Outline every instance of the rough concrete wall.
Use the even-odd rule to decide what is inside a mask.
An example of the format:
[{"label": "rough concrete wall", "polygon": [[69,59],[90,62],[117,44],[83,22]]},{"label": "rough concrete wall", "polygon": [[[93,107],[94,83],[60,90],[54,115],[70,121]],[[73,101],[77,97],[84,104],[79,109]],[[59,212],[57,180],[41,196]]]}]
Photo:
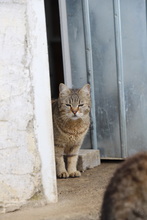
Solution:
[{"label": "rough concrete wall", "polygon": [[36,147],[33,125],[34,121],[33,100],[33,93],[31,81],[32,76],[30,74],[29,67],[31,58],[29,51],[27,37],[27,27],[26,4],[25,0],[8,0],[2,1],[0,0],[0,212],[9,211],[15,209],[33,197],[35,193],[39,191],[41,187],[40,172],[40,159]]}]

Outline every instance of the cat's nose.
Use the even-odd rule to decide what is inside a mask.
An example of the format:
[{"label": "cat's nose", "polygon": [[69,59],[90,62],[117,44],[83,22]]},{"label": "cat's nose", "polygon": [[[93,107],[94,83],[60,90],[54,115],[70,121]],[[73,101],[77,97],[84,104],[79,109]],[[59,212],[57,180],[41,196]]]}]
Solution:
[{"label": "cat's nose", "polygon": [[77,112],[78,111],[72,111],[75,116]]},{"label": "cat's nose", "polygon": [[73,108],[71,109],[74,115],[76,115],[76,114],[78,110],[77,108],[75,109]]}]

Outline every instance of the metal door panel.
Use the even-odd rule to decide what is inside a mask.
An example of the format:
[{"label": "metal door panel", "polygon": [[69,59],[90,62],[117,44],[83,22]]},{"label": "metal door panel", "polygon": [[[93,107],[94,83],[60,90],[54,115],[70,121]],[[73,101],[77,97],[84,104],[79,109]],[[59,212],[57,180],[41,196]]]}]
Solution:
[{"label": "metal door panel", "polygon": [[141,0],[137,0],[133,1],[124,0],[120,1],[121,5],[122,27],[122,33],[123,55],[124,74],[125,96],[126,113],[127,133],[127,142],[128,156],[139,151],[147,149],[147,137],[146,133],[147,121],[147,101],[146,97],[147,91],[147,46],[146,23],[146,2]]},{"label": "metal door panel", "polygon": [[[88,1],[89,5],[90,28],[91,32],[92,57],[94,85],[94,95],[96,117],[97,137],[98,148],[100,149],[102,157],[117,158],[125,157],[141,150],[147,150],[147,137],[146,133],[147,119],[147,101],[146,97],[147,91],[147,45],[146,22],[146,1],[140,0],[66,0],[66,1],[69,44],[72,75],[72,81],[73,87],[80,87],[88,81],[88,75],[86,53],[85,38],[86,38],[84,30],[86,24],[83,22],[83,2]],[[87,139],[91,141],[90,134]],[[90,144],[86,141],[91,148]]]},{"label": "metal door panel", "polygon": [[[119,116],[118,90],[117,85],[116,55],[115,46],[114,24],[113,11],[113,1],[93,0],[89,3],[90,9],[90,16],[92,39],[93,64],[94,73],[95,91],[96,112],[97,128],[97,132],[98,146],[101,151],[101,157],[121,157],[120,139]],[[106,16],[104,16],[104,11],[105,13]],[[97,6],[100,5],[100,7]]]},{"label": "metal door panel", "polygon": [[72,83],[74,88],[79,88],[83,86],[83,85],[87,83],[87,72],[86,67],[85,50],[84,37],[82,11],[82,6],[81,1],[77,0],[67,0],[66,3],[67,10],[68,26],[69,41],[70,49],[70,55],[72,74]]}]

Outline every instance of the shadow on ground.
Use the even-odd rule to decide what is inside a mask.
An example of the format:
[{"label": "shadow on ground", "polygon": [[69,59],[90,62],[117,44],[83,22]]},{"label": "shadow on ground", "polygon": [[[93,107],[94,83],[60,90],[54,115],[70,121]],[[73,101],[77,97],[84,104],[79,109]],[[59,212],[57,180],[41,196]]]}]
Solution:
[{"label": "shadow on ground", "polygon": [[109,180],[119,163],[119,162],[106,161],[101,163],[101,165],[92,169],[85,171],[80,178],[58,179],[58,191],[59,199],[58,203],[48,205],[44,207],[34,208],[29,207],[27,208],[23,208],[22,210],[11,213],[3,214],[0,216],[0,220],[99,220],[100,209],[102,201],[104,191],[107,185]]}]

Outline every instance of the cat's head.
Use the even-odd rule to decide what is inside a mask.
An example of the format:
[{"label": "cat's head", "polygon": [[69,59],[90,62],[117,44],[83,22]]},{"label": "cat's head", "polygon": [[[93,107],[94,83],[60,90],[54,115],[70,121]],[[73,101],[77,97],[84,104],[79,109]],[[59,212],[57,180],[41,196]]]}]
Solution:
[{"label": "cat's head", "polygon": [[61,113],[62,114],[68,118],[75,120],[81,118],[83,118],[89,114],[91,105],[90,92],[90,85],[88,84],[84,85],[81,89],[69,89],[65,84],[61,83],[59,86],[59,95],[58,102],[59,110]]}]

